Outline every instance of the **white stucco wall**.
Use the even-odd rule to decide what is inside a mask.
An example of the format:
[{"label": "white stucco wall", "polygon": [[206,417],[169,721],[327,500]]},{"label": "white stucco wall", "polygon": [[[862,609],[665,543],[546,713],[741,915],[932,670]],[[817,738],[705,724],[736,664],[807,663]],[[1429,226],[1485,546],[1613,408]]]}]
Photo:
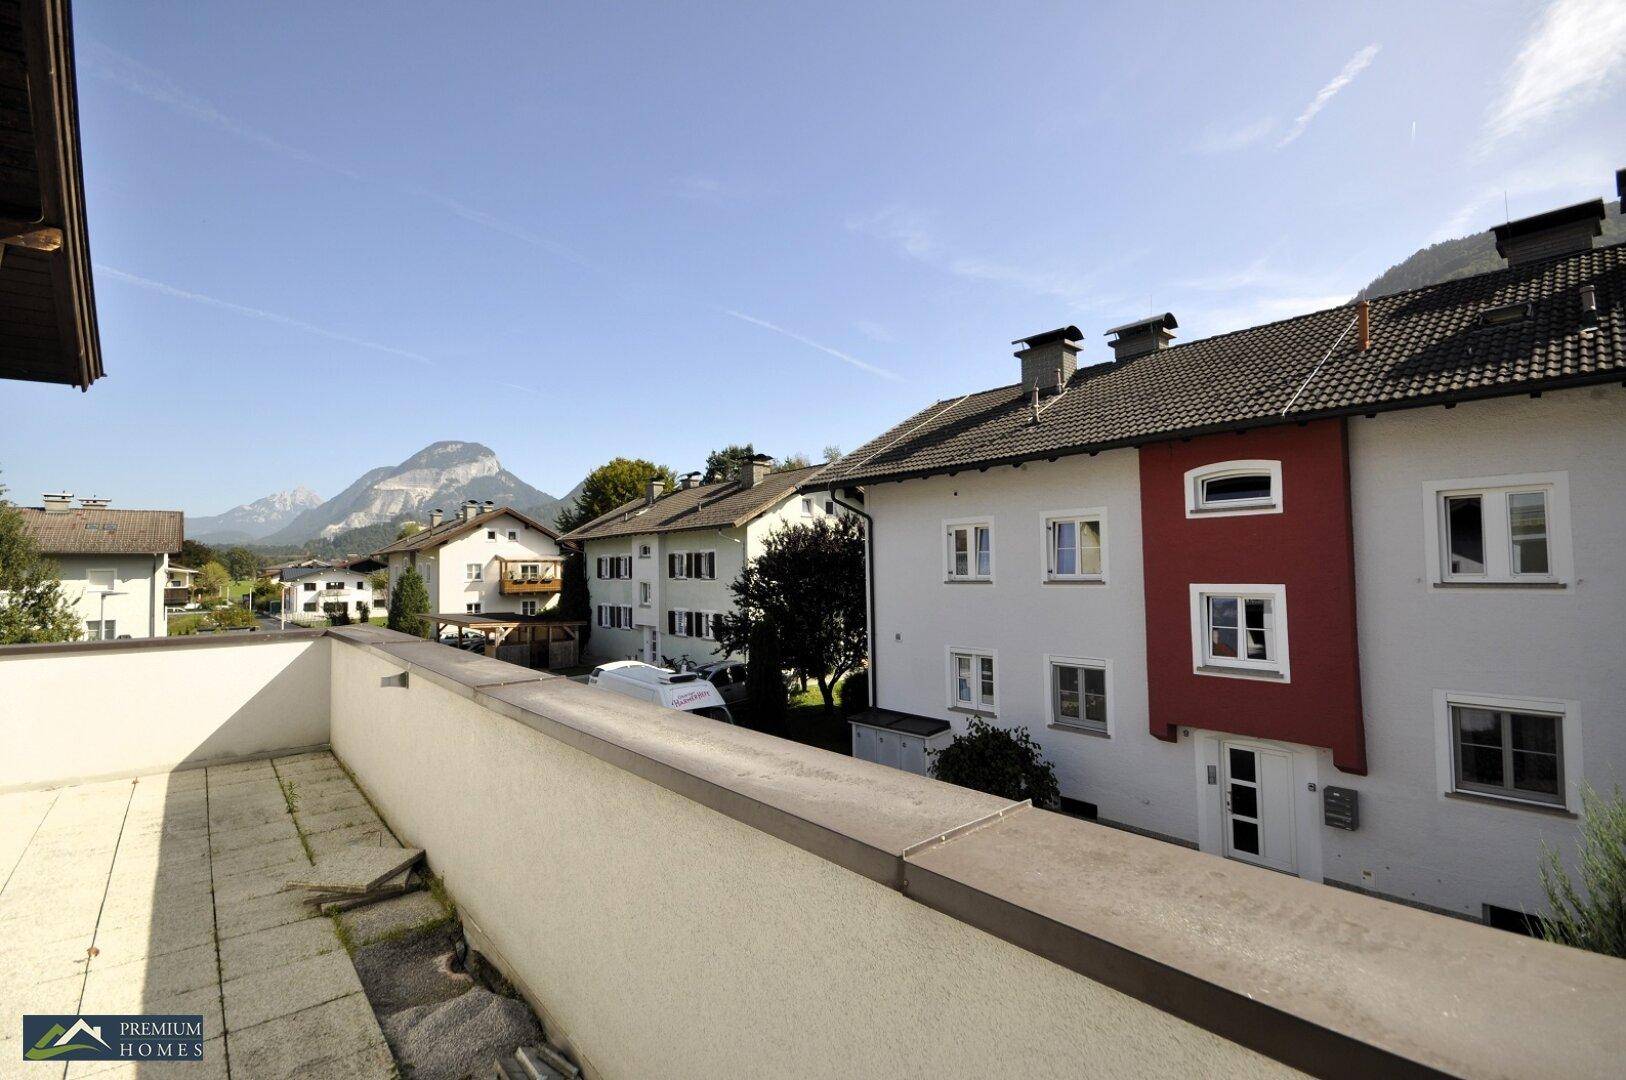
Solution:
[{"label": "white stucco wall", "polygon": [[250,636],[227,643],[199,644],[196,639],[136,648],[91,644],[44,652],[0,654],[0,791],[56,785],[88,779],[145,775],[209,762],[323,744],[329,740],[329,640],[320,637],[261,642]]},{"label": "white stucco wall", "polygon": [[[327,569],[282,583],[288,607],[289,620],[327,625],[326,604],[343,604],[352,617],[359,617],[358,603],[365,603],[369,609],[369,617],[384,612],[369,583],[369,574],[336,568]],[[314,611],[306,611],[306,604],[316,604]],[[337,589],[330,589],[329,585],[339,585]]]},{"label": "white stucco wall", "polygon": [[167,619],[163,602],[163,591],[168,561],[166,555],[50,555],[57,566],[64,593],[74,605],[84,631],[84,623],[103,619],[104,603],[101,592],[89,587],[88,576],[91,571],[115,571],[114,591],[123,595],[107,595],[105,599],[105,618],[115,622],[115,636],[138,638],[167,635]]},{"label": "white stucco wall", "polygon": [[403,842],[422,847],[483,944],[493,949],[546,1012],[550,1028],[604,1078],[764,1077],[1103,1076],[1283,1075],[1288,1069],[908,898],[904,895],[605,762],[415,674],[407,688],[380,690],[380,680],[400,667],[358,647],[336,642],[333,659],[333,747]]},{"label": "white stucco wall", "polygon": [[[532,597],[502,596],[499,586],[499,558],[518,559],[541,556],[559,556],[560,550],[554,539],[514,518],[504,515],[483,524],[472,532],[448,542],[438,549],[437,560],[441,571],[436,590],[431,592],[435,612],[462,613],[470,602],[480,602],[483,612],[520,612],[522,599],[537,599],[540,610],[556,605],[560,594],[538,594]],[[482,569],[482,582],[467,581],[467,564],[479,564]],[[509,540],[507,535],[511,530],[517,533],[517,539]],[[487,539],[490,531],[496,532],[496,539]]]},{"label": "white stucco wall", "polygon": [[[1363,696],[1370,776],[1327,778],[1361,792],[1361,828],[1353,834],[1323,829],[1326,877],[1478,917],[1482,903],[1544,911],[1537,870],[1543,843],[1571,847],[1577,832],[1574,819],[1516,806],[1443,797],[1437,694],[1442,691],[1573,702],[1578,712],[1579,746],[1565,745],[1566,755],[1600,791],[1626,781],[1626,580],[1621,553],[1626,534],[1626,390],[1613,386],[1388,414],[1349,421]],[[1434,510],[1423,489],[1434,481],[1555,472],[1568,474],[1575,578],[1563,590],[1441,589],[1429,579],[1425,520]]]},{"label": "white stucco wall", "polygon": [[[1124,450],[1025,465],[867,487],[865,509],[874,517],[875,605],[878,704],[884,708],[949,720],[963,732],[967,717],[949,708],[948,650],[962,648],[995,652],[999,725],[1026,726],[1055,765],[1063,796],[1096,804],[1100,818],[1192,843],[1199,839],[1192,742],[1164,743],[1148,734],[1144,598],[1137,451]],[[1110,737],[1048,728],[1048,655],[1108,660]],[[1106,582],[1102,583],[1043,583],[1046,513],[1087,508],[1105,509]],[[944,583],[945,521],[983,517],[993,522],[993,584]]]}]

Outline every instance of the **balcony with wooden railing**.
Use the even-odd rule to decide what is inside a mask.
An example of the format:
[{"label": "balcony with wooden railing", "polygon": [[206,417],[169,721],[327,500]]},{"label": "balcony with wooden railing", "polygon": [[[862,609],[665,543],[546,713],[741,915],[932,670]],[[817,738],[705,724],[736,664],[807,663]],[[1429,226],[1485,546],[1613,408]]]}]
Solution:
[{"label": "balcony with wooden railing", "polygon": [[560,591],[562,582],[563,559],[559,557],[540,557],[524,559],[498,559],[499,590],[502,595],[530,595],[556,593]]}]

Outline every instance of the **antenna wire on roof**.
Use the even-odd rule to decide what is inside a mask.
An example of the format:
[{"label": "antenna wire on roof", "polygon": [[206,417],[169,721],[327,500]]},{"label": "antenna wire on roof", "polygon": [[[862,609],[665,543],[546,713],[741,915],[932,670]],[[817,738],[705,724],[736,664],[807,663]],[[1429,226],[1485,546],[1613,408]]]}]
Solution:
[{"label": "antenna wire on roof", "polygon": [[1359,319],[1357,314],[1346,326],[1343,331],[1299,387],[1279,415],[1285,417],[1310,383],[1319,372],[1325,363],[1338,348]]}]

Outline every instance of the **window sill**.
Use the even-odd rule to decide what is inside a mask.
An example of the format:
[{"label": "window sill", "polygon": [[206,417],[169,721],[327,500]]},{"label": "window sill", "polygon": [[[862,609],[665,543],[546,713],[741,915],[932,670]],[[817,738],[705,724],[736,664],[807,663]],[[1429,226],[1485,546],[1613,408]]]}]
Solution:
[{"label": "window sill", "polygon": [[964,715],[991,719],[996,718],[996,713],[991,710],[978,709],[955,705],[948,707],[948,711]]},{"label": "window sill", "polygon": [[944,584],[957,585],[992,585],[994,580],[990,577],[982,577],[966,578],[950,577],[944,579]]},{"label": "window sill", "polygon": [[1568,583],[1563,581],[1484,580],[1451,580],[1434,582],[1432,587],[1442,589],[1499,589],[1522,590],[1562,590],[1568,588]]},{"label": "window sill", "polygon": [[1110,732],[1103,728],[1096,728],[1060,722],[1047,723],[1047,729],[1106,739],[1111,737]]},{"label": "window sill", "polygon": [[1254,513],[1279,512],[1281,508],[1279,503],[1271,501],[1246,502],[1223,506],[1193,506],[1188,511],[1188,516],[1221,516]]},{"label": "window sill", "polygon": [[1042,580],[1042,585],[1069,585],[1102,586],[1106,584],[1105,577],[1047,577]]},{"label": "window sill", "polygon": [[1535,812],[1544,815],[1569,819],[1577,819],[1578,815],[1561,805],[1532,802],[1516,798],[1492,795],[1487,793],[1453,790],[1442,794],[1444,798],[1466,802],[1499,806]]},{"label": "window sill", "polygon": [[1275,682],[1288,682],[1287,678],[1281,671],[1276,671],[1208,664],[1196,667],[1194,673],[1200,675],[1239,678]]}]

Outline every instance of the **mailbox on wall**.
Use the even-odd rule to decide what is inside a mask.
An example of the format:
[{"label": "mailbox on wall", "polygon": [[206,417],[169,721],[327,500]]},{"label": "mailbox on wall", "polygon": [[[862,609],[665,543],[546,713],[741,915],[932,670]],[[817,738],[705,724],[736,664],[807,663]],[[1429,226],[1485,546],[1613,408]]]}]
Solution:
[{"label": "mailbox on wall", "polygon": [[1359,827],[1359,792],[1355,789],[1327,785],[1323,790],[1323,802],[1324,824],[1328,827],[1354,832]]}]

